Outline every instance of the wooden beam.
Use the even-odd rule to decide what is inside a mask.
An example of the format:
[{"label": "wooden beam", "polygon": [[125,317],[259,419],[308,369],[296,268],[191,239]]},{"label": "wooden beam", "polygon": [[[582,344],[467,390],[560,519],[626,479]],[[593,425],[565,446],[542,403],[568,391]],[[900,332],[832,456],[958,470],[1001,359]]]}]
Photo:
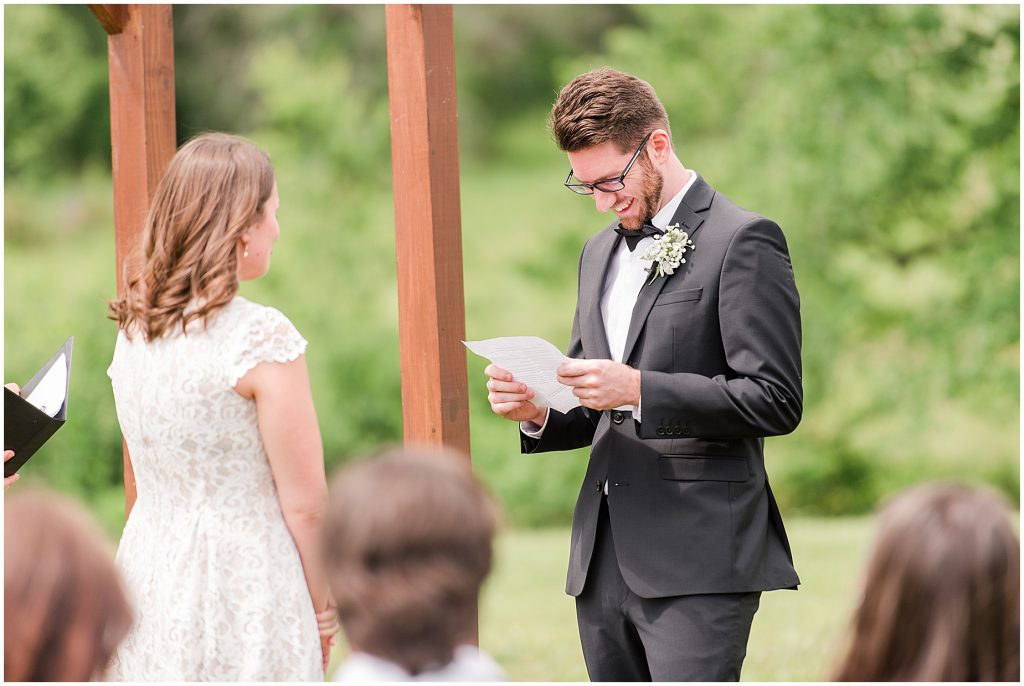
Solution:
[{"label": "wooden beam", "polygon": [[465,329],[452,6],[448,5],[390,5],[385,6],[396,236],[404,439],[407,444],[443,444],[470,454],[466,353],[463,344]]},{"label": "wooden beam", "polygon": [[[108,37],[116,263],[118,292],[122,292],[124,263],[140,240],[150,200],[167,164],[176,150],[173,33],[171,5],[134,5],[117,6],[115,13],[121,20],[119,24],[122,30]],[[125,470],[126,510],[130,511],[135,499],[134,480],[126,446],[122,451]]]},{"label": "wooden beam", "polygon": [[108,35],[115,35],[123,32],[126,16],[125,5],[105,4],[90,4],[88,6],[91,11]]},{"label": "wooden beam", "polygon": [[[466,366],[464,301],[452,7],[448,5],[386,5],[386,22],[394,203],[395,209],[404,443],[446,445],[470,456],[467,371]],[[472,627],[471,640],[478,642],[478,623]]]},{"label": "wooden beam", "polygon": [[121,288],[124,259],[131,253],[141,236],[150,198],[176,148],[172,5],[123,5],[123,31],[108,38],[116,255],[119,292]]}]

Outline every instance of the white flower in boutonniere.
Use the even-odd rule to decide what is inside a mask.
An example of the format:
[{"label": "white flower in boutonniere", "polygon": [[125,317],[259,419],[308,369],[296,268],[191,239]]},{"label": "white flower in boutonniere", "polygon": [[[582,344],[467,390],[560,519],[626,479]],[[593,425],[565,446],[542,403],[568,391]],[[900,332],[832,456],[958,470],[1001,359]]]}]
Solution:
[{"label": "white flower in boutonniere", "polygon": [[651,260],[655,263],[647,270],[652,273],[650,284],[658,277],[670,275],[682,264],[686,262],[684,255],[688,250],[693,251],[695,247],[693,242],[689,238],[688,233],[679,229],[679,223],[668,227],[662,235],[654,237],[655,244],[643,255],[643,260]]}]

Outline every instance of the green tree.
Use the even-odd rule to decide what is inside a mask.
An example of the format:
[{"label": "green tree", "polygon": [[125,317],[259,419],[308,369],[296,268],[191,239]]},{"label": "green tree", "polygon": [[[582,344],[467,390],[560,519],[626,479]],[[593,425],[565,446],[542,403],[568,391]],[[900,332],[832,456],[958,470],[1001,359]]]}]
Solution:
[{"label": "green tree", "polygon": [[77,171],[90,162],[106,167],[110,165],[109,110],[107,99],[106,36],[85,8],[50,5],[27,5],[19,7],[5,7],[4,55],[4,128],[5,140],[4,163],[5,176],[29,177],[38,180],[57,174]]},{"label": "green tree", "polygon": [[[613,29],[606,38],[613,64],[647,77],[666,100],[682,159],[709,176],[713,184],[747,206],[780,220],[789,238],[804,304],[805,420],[795,436],[779,443],[783,493],[792,501],[817,510],[814,493],[786,486],[786,472],[824,473],[822,463],[837,460],[867,465],[880,474],[879,489],[888,491],[925,476],[969,474],[1002,484],[1013,498],[1017,496],[1019,335],[1019,8],[1008,6],[870,6],[642,8],[641,28]],[[828,469],[835,489],[851,487],[848,468]],[[596,62],[590,57],[564,69],[565,77]],[[872,505],[875,497],[855,500],[860,511]]]},{"label": "green tree", "polygon": [[[588,202],[561,189],[567,163],[546,131],[547,112],[560,86],[585,69],[608,64],[645,77],[665,100],[681,160],[743,206],[779,220],[789,240],[803,303],[805,418],[794,435],[768,440],[769,473],[787,511],[852,512],[867,510],[888,492],[925,477],[954,476],[995,482],[1016,499],[1019,487],[1019,8],[1012,6],[578,6],[456,6],[454,13],[459,106],[463,247],[468,338],[525,333],[568,342],[579,247],[605,221]],[[248,135],[272,155],[282,194],[282,233],[268,277],[242,287],[244,295],[282,309],[310,341],[308,357],[329,466],[402,436],[384,13],[383,6],[185,6],[174,8],[178,138],[217,128]],[[84,496],[116,526],[120,519],[120,438],[107,376],[116,330],[104,313],[114,289],[106,37],[85,6],[5,6],[5,380],[24,381],[69,334],[76,335],[70,421],[35,459],[26,476]],[[491,414],[486,402],[481,359],[468,358],[474,464],[504,503],[513,523],[567,522],[586,463],[586,450],[563,455],[519,456],[515,426]]]}]

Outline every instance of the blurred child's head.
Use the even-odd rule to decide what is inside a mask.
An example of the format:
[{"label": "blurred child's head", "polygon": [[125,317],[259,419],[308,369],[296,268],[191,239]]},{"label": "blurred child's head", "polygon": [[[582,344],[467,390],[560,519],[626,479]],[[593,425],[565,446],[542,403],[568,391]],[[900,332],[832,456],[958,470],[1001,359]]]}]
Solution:
[{"label": "blurred child's head", "polygon": [[4,510],[5,587],[4,592],[4,681],[88,681],[102,677],[117,646],[127,633],[132,621],[131,611],[106,542],[82,509],[60,495],[25,492],[7,497]]},{"label": "blurred child's head", "polygon": [[862,600],[853,619],[851,648],[837,675],[838,680],[873,681],[1017,681],[1019,677],[1019,626],[1020,544],[1002,499],[990,490],[950,484],[930,484],[912,488],[893,499],[880,514],[877,536],[866,571]]},{"label": "blurred child's head", "polygon": [[468,459],[459,453],[420,451],[412,452],[394,451],[343,467],[331,481],[329,514],[325,528],[325,560],[341,623],[353,649],[390,660],[414,674],[450,663],[456,646],[474,641],[478,593],[491,568],[493,539],[499,515],[496,507],[472,475]]}]

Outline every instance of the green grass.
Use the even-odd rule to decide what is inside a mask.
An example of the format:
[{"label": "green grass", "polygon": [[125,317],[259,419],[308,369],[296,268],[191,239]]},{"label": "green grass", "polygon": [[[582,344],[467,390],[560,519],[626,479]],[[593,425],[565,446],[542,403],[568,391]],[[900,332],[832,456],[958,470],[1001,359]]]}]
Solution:
[{"label": "green grass", "polygon": [[[752,629],[743,674],[743,681],[818,681],[826,679],[841,650],[847,622],[855,606],[858,583],[873,532],[873,518],[830,518],[790,517],[786,523],[802,584],[799,590],[764,593]],[[480,644],[500,663],[513,681],[588,681],[576,627],[574,599],[564,594],[569,542],[569,527],[533,529],[509,528],[498,537],[494,570],[483,590],[480,609]],[[116,542],[123,520],[122,493],[112,491],[94,506],[94,513]],[[331,672],[344,658],[348,650],[342,639],[332,657]]]},{"label": "green grass", "polygon": [[[799,592],[781,591],[763,594],[754,623],[743,674],[743,681],[824,681],[842,646],[847,621],[855,605],[857,585],[873,530],[871,518],[792,518],[787,525],[802,582]],[[570,535],[567,527],[534,530],[514,529],[505,532],[498,541],[496,566],[481,599],[480,644],[503,666],[512,681],[588,681],[576,627],[574,601],[563,593]]]},{"label": "green grass", "polygon": [[[857,587],[873,532],[872,517],[838,518],[789,517],[787,527],[802,583],[800,590],[764,593],[753,626],[743,673],[743,681],[818,681],[826,679],[842,648],[847,623],[856,603]],[[503,666],[512,681],[588,681],[578,637],[574,600],[564,593],[569,541],[569,527],[529,529],[509,527],[497,539],[495,565],[482,594],[480,610],[480,644]],[[123,524],[123,494],[114,488],[94,503],[92,511],[115,542]],[[329,673],[343,660],[348,650],[342,639],[334,652]]]},{"label": "green grass", "polygon": [[[856,602],[858,581],[862,572],[873,531],[872,518],[795,518],[786,522],[802,583],[800,590],[765,593],[755,617],[742,677],[743,681],[825,681],[842,648],[847,624]],[[511,681],[588,681],[577,630],[574,599],[564,594],[569,538],[569,528],[507,529],[497,540],[495,568],[483,591],[480,609],[480,644],[502,665]],[[347,649],[342,642],[334,651],[329,674],[343,661]]]},{"label": "green grass", "polygon": [[[848,622],[856,604],[859,583],[875,528],[872,517],[789,517],[787,527],[802,583],[799,590],[764,593],[754,621],[743,672],[743,681],[826,681],[842,650]],[[497,539],[495,567],[483,590],[480,608],[480,643],[501,664],[512,681],[588,681],[577,632],[574,600],[563,593],[569,544],[569,527],[550,528],[508,528]],[[114,541],[118,538],[123,520],[123,494],[112,490],[94,504],[93,512]],[[343,637],[331,658],[330,675],[348,652]],[[1013,517],[1016,527],[1020,514]]]},{"label": "green grass", "polygon": [[576,624],[574,599],[564,593],[569,545],[569,528],[528,529],[508,530],[498,540],[495,568],[483,593],[480,610],[480,639],[482,647],[500,663],[512,680],[541,681],[574,681],[587,680]]}]

